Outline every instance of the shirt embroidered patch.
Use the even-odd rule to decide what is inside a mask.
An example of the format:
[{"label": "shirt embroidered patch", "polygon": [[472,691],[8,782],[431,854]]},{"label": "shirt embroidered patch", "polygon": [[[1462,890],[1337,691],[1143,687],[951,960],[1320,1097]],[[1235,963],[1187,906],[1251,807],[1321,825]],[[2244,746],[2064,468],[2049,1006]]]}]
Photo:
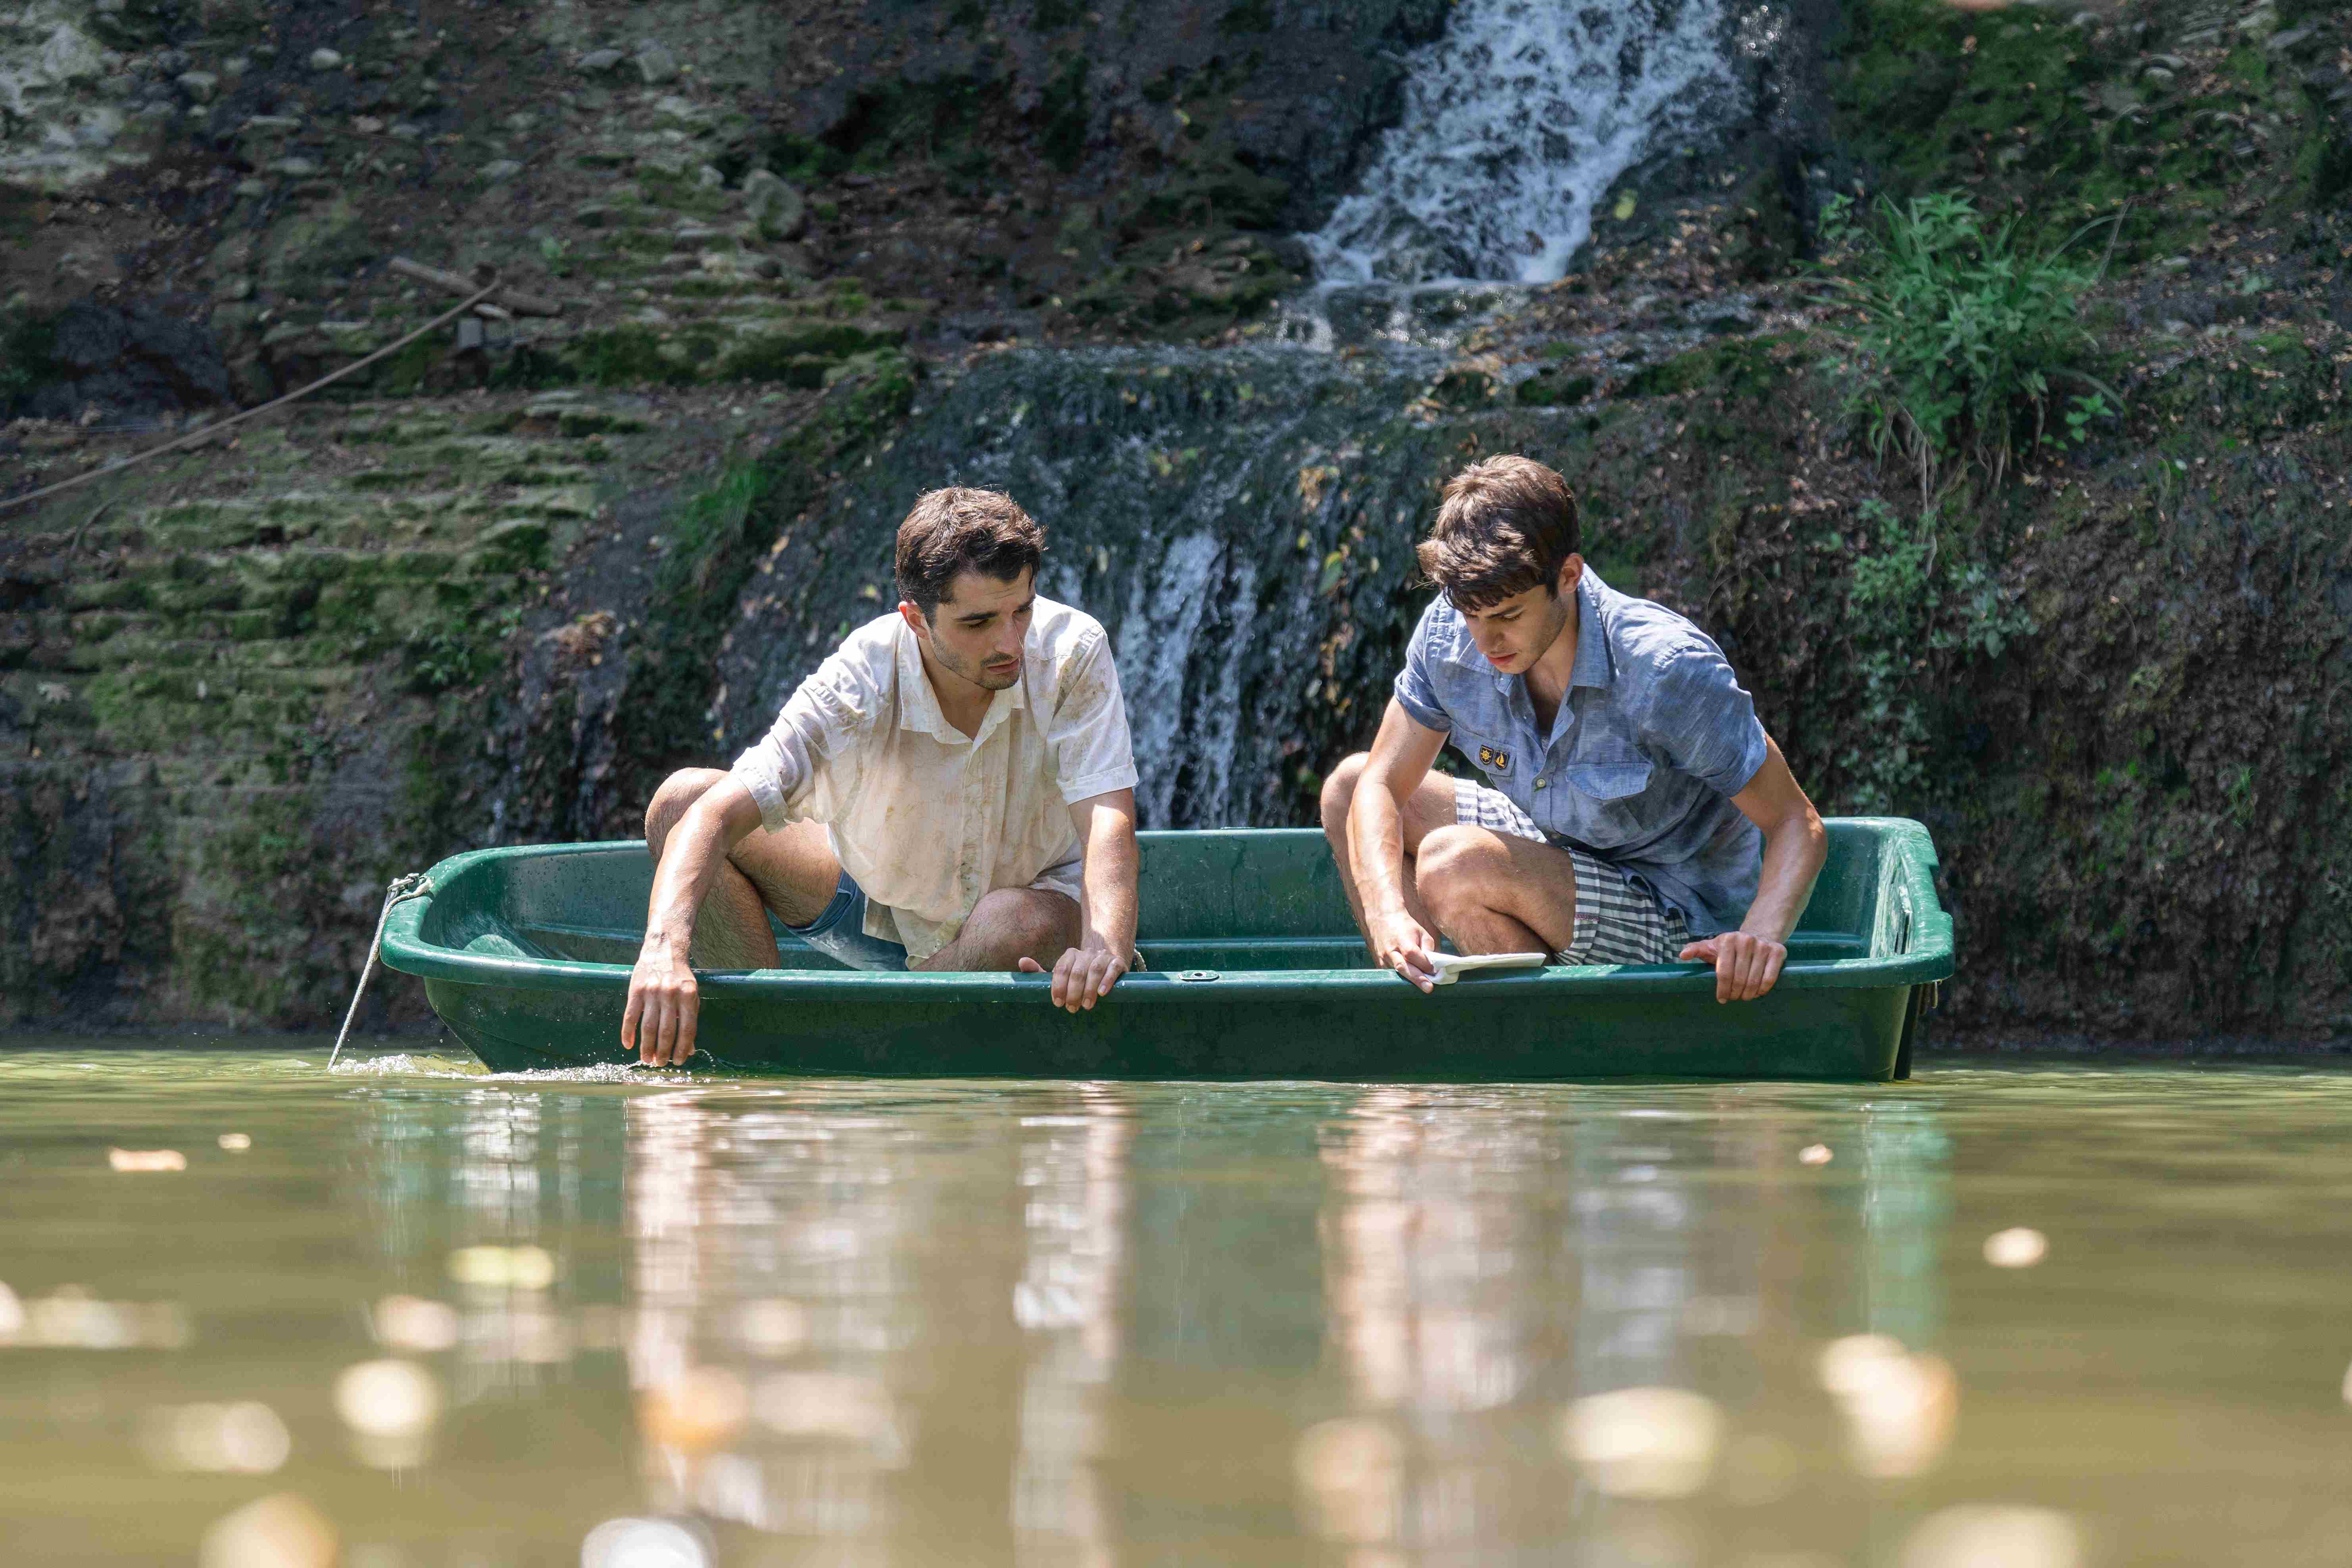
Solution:
[{"label": "shirt embroidered patch", "polygon": [[1482,744],[1477,753],[1480,766],[1506,772],[1510,770],[1510,754]]}]

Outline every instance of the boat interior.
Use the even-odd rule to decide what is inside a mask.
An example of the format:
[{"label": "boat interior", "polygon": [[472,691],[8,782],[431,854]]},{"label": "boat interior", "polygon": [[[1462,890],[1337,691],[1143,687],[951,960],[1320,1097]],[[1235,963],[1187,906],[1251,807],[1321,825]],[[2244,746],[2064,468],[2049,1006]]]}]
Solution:
[{"label": "boat interior", "polygon": [[[1370,963],[1350,921],[1328,850],[1318,830],[1235,830],[1141,833],[1139,949],[1153,970],[1295,971],[1365,968]],[[437,889],[419,934],[426,944],[487,955],[628,965],[635,962],[641,942],[653,866],[642,844],[623,842],[558,847],[475,860],[458,874],[458,885]],[[1829,823],[1830,858],[1790,946],[1791,963],[1893,956],[1909,952],[1911,915],[1903,862],[1874,824],[1835,818]],[[844,966],[777,928],[782,970],[839,970]]]}]

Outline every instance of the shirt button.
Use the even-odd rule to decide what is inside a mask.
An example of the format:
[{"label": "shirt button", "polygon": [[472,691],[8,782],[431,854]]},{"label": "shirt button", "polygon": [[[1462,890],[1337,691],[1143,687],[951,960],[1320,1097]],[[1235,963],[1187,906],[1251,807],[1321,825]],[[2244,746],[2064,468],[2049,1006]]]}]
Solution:
[{"label": "shirt button", "polygon": [[1535,788],[1541,789],[1546,787],[1549,780],[1543,777],[1538,777],[1535,782]]}]

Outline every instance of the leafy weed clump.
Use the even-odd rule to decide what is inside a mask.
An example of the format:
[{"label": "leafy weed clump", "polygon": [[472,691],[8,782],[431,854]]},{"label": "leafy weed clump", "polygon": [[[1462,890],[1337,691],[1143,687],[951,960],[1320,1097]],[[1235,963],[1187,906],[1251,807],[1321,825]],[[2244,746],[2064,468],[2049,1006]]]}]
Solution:
[{"label": "leafy weed clump", "polygon": [[1848,335],[1859,374],[1848,401],[1877,458],[1895,451],[1917,468],[1924,507],[1931,503],[1940,479],[1976,469],[1996,485],[2019,453],[2051,439],[2084,440],[2090,422],[2119,411],[2122,396],[2079,366],[2095,342],[2077,316],[2080,298],[2097,279],[2101,268],[2066,259],[2069,244],[2035,255],[2018,247],[2014,219],[1989,229],[1967,195],[1916,195],[1900,205],[1882,196],[1865,223],[1848,198],[1839,197],[1825,213],[1824,235],[1840,254],[1831,280],[1855,308],[1860,324]]}]

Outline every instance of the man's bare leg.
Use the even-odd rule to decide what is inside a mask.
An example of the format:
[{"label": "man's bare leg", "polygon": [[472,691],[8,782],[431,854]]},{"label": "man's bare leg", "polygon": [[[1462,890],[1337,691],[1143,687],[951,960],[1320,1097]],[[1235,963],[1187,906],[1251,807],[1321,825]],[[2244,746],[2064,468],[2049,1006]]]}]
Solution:
[{"label": "man's bare leg", "polygon": [[[1441,930],[1414,887],[1414,861],[1429,833],[1455,824],[1454,779],[1432,771],[1405,805],[1402,816],[1406,907],[1409,913],[1427,930]],[[1348,816],[1369,754],[1356,753],[1345,758],[1327,779],[1321,795],[1321,821],[1352,916],[1360,932],[1367,935],[1360,892],[1358,887],[1348,829]]]},{"label": "man's bare leg", "polygon": [[1081,912],[1077,901],[1058,891],[1030,888],[994,889],[979,900],[955,940],[923,962],[908,963],[910,969],[935,971],[1013,971],[1025,956],[1050,972],[1063,952],[1081,940]]},{"label": "man's bare leg", "polygon": [[1482,827],[1454,825],[1427,834],[1414,867],[1416,890],[1433,916],[1433,923],[1464,954],[1565,950],[1573,942],[1576,908],[1574,864],[1569,853],[1549,843],[1496,833]]},{"label": "man's bare leg", "polygon": [[[766,916],[771,909],[788,925],[806,925],[825,910],[836,889],[841,870],[823,824],[800,821],[778,830],[757,829],[740,843],[721,868],[698,912],[688,961],[698,968],[735,969],[776,967],[780,963],[779,951]],[[712,769],[684,769],[672,773],[656,793],[646,814],[646,842],[657,863],[669,833],[700,796],[727,774]]]}]

